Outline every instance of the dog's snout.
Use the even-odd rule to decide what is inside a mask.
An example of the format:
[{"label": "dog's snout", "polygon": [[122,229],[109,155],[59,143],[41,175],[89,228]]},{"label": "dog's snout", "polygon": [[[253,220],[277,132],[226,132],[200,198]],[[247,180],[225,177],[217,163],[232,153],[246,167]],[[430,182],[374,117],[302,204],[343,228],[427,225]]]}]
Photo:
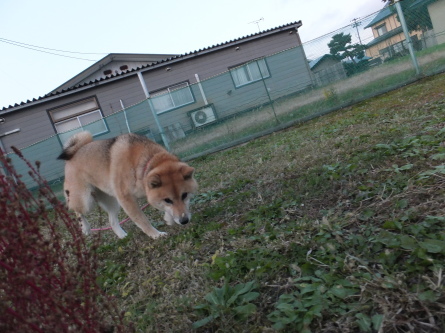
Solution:
[{"label": "dog's snout", "polygon": [[183,225],[187,224],[189,222],[189,218],[186,216],[185,216],[180,219],[180,223]]}]

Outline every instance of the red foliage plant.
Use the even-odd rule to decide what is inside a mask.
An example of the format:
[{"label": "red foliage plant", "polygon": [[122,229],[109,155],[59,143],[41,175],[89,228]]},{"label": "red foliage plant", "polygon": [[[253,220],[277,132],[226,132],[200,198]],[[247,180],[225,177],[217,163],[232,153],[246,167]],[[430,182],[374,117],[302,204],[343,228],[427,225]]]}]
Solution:
[{"label": "red foliage plant", "polygon": [[128,327],[124,328],[122,315],[111,298],[106,295],[97,284],[97,260],[95,253],[100,240],[98,236],[87,242],[76,219],[71,217],[63,203],[58,200],[48,184],[40,175],[38,171],[40,162],[36,162],[36,168],[24,158],[18,149],[13,150],[28,166],[30,175],[36,183],[39,195],[34,195],[26,187],[9,159],[0,149],[0,161],[4,171],[0,177],[0,332],[127,332],[132,330]]}]

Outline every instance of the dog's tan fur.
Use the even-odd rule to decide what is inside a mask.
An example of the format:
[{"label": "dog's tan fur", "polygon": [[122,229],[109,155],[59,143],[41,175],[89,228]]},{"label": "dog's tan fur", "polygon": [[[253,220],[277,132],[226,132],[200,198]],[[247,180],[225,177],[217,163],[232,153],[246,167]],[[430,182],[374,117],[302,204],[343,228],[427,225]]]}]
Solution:
[{"label": "dog's tan fur", "polygon": [[188,223],[191,216],[189,210],[190,197],[197,189],[197,184],[193,176],[194,169],[178,159],[175,155],[168,153],[163,147],[144,137],[133,134],[126,134],[110,139],[93,141],[91,134],[87,132],[81,132],[71,137],[67,142],[59,159],[66,160],[64,190],[65,196],[69,209],[73,210],[80,219],[83,232],[88,235],[91,229],[85,215],[93,208],[95,200],[108,214],[111,227],[119,238],[125,237],[126,233],[119,224],[118,215],[121,206],[126,213],[140,229],[150,237],[155,238],[167,234],[154,228],[137,203],[137,199],[145,197],[149,204],[165,213],[164,218],[168,225]]}]

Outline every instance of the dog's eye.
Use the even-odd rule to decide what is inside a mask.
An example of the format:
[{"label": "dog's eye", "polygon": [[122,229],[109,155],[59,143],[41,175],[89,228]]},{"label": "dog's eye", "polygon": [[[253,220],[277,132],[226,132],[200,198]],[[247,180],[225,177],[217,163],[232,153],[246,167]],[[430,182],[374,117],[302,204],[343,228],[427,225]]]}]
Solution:
[{"label": "dog's eye", "polygon": [[189,193],[183,193],[182,196],[182,200],[185,200],[187,198],[188,194]]},{"label": "dog's eye", "polygon": [[173,201],[171,199],[167,198],[163,200],[165,201],[165,202],[169,204],[173,204]]}]

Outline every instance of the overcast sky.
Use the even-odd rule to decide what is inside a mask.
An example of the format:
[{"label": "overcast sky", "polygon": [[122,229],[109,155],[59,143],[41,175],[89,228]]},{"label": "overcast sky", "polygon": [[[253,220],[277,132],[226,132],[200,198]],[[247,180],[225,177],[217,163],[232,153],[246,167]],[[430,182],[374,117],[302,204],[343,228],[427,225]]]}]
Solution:
[{"label": "overcast sky", "polygon": [[[0,108],[42,96],[57,87],[110,53],[183,54],[235,39],[265,30],[301,20],[303,25],[299,30],[303,43],[350,24],[352,19],[366,16],[383,8],[384,4],[381,0],[241,0],[210,1],[206,0],[171,0],[166,2],[146,0],[79,0],[75,1],[37,0],[0,0]],[[43,52],[35,51],[37,45]],[[12,45],[18,42],[22,46]],[[71,53],[54,50],[70,51]],[[49,54],[56,53],[64,56]]]}]

